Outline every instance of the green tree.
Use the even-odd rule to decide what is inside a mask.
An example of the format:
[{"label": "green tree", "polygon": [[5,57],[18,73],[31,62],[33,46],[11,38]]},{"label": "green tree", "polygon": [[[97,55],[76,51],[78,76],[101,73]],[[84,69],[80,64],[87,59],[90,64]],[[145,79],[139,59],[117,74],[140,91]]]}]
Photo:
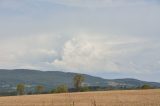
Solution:
[{"label": "green tree", "polygon": [[66,85],[60,85],[56,88],[55,92],[58,93],[64,93],[68,92],[68,89]]},{"label": "green tree", "polygon": [[83,80],[84,82],[84,77],[80,74],[76,74],[73,79],[74,83],[74,86],[77,91],[80,91]]},{"label": "green tree", "polygon": [[141,86],[141,89],[149,89],[153,88],[149,85],[145,84],[146,85]]},{"label": "green tree", "polygon": [[44,86],[40,85],[37,85],[35,88],[36,93],[42,93],[44,90]]},{"label": "green tree", "polygon": [[20,95],[24,95],[25,93],[25,85],[22,83],[18,84],[17,83],[16,91],[17,89],[17,94]]}]

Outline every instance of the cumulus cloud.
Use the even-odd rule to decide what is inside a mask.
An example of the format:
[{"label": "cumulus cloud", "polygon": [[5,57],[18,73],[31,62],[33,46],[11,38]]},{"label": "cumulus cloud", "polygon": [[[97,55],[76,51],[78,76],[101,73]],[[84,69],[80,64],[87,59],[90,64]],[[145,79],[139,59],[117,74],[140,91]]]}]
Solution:
[{"label": "cumulus cloud", "polygon": [[[125,37],[117,39],[115,38],[111,38],[95,36],[80,36],[82,37],[77,37],[70,40],[65,44],[62,52],[62,57],[63,58],[54,60],[53,65],[65,68],[65,69],[80,72],[84,71],[85,72],[86,70],[92,72],[127,72],[140,73],[146,71],[150,71],[150,69],[149,68],[145,68],[142,66],[151,64],[151,62],[146,63],[141,61],[141,63],[137,62],[136,61],[140,59],[141,58],[143,58],[143,60],[146,60],[148,55],[147,54],[144,58],[140,56],[136,55],[136,54],[143,53],[144,55],[143,50],[144,50],[148,48],[148,43],[147,45],[148,40],[145,40],[140,38],[128,37],[130,38]],[[134,58],[137,58],[135,62]],[[143,70],[144,71],[139,71],[139,70]]]},{"label": "cumulus cloud", "polygon": [[[63,37],[60,37],[61,35],[54,34],[50,35],[49,34],[37,35],[26,37],[22,37],[13,39],[5,39],[5,41],[1,40],[0,51],[4,51],[0,53],[0,68],[27,68],[32,69],[51,70],[72,71],[70,72],[93,73],[98,74],[107,73],[129,73],[135,75],[135,74],[152,73],[156,73],[160,69],[159,64],[160,58],[159,53],[160,43],[155,40],[151,39],[134,36],[123,36],[119,37],[111,35],[95,35],[91,33],[84,34],[73,35],[67,39],[64,40]],[[63,38],[63,43],[62,41]]]}]

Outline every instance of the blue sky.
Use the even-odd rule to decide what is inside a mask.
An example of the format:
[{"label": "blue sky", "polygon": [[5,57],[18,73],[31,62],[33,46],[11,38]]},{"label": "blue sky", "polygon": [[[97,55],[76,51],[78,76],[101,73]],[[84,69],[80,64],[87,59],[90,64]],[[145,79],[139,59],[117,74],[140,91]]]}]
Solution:
[{"label": "blue sky", "polygon": [[47,70],[54,70],[76,72],[84,73],[99,76],[105,78],[136,78],[149,81],[156,81],[160,82],[160,41],[159,43],[160,35],[160,2],[157,0],[57,0],[0,0],[0,68],[10,69],[21,68]]}]

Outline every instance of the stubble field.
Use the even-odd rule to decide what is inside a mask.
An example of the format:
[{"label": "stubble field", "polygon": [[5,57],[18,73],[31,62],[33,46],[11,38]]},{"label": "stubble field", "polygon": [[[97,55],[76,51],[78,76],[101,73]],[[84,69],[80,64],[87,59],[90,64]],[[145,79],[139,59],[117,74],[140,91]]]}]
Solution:
[{"label": "stubble field", "polygon": [[127,91],[127,90],[125,91],[113,91],[95,92],[77,93],[73,93],[55,94],[40,95],[24,96],[4,97],[0,97],[0,106],[160,106],[160,90],[131,90]]}]

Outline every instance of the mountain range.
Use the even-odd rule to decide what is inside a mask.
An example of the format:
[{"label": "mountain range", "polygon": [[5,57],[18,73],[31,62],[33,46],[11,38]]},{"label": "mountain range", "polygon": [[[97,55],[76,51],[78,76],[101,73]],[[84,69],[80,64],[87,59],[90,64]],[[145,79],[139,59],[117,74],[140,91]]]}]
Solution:
[{"label": "mountain range", "polygon": [[[0,91],[7,92],[15,91],[16,89],[16,85],[20,83],[24,83],[28,89],[33,90],[36,85],[41,85],[45,86],[46,89],[52,89],[58,86],[59,85],[64,84],[68,86],[69,88],[73,88],[73,78],[77,73],[66,72],[54,71],[42,71],[38,70],[20,69],[9,70],[5,69],[0,69]],[[108,87],[116,87],[116,88],[120,87],[124,87],[129,88],[138,87],[143,85],[146,84],[150,85],[154,87],[160,87],[160,83],[156,82],[148,82],[135,79],[128,78],[122,79],[106,79],[89,75],[83,74],[82,75],[84,76],[85,80],[83,83],[83,85],[87,86],[91,86]]]}]

